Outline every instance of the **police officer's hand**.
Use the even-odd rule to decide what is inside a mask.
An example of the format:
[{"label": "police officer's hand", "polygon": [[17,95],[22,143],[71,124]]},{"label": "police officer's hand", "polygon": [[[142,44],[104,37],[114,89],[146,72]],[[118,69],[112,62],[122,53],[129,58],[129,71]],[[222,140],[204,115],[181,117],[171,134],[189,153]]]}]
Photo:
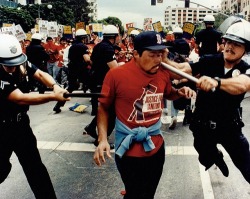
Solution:
[{"label": "police officer's hand", "polygon": [[53,87],[53,91],[55,95],[57,100],[60,101],[68,101],[72,98],[66,98],[62,95],[65,93],[69,93],[68,92],[67,90],[62,88],[58,85],[54,85]]},{"label": "police officer's hand", "polygon": [[196,92],[190,88],[185,86],[183,87],[182,87],[177,90],[177,94],[182,97],[184,97],[188,99],[192,98],[196,98]]},{"label": "police officer's hand", "polygon": [[214,79],[210,77],[206,76],[203,76],[199,78],[197,84],[196,84],[198,88],[207,92],[214,90],[214,87],[215,89],[218,85],[218,82]]},{"label": "police officer's hand", "polygon": [[104,141],[100,141],[95,151],[94,156],[94,160],[97,165],[100,166],[104,163],[106,162],[104,153],[106,152],[106,156],[109,158],[113,158],[112,157],[110,153],[110,146],[108,142],[108,140],[102,140]]}]

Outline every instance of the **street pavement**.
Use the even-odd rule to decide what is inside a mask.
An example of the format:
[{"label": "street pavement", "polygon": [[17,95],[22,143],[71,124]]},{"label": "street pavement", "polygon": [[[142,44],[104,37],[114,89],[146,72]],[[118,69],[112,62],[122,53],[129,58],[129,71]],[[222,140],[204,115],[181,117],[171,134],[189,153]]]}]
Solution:
[{"label": "street pavement", "polygon": [[[58,199],[118,199],[122,198],[120,192],[124,187],[115,165],[114,159],[107,159],[106,164],[101,167],[96,166],[93,161],[93,153],[95,149],[93,143],[94,139],[87,135],[83,135],[83,129],[94,117],[90,115],[91,109],[89,98],[72,98],[71,102],[67,102],[63,108],[61,113],[55,115],[52,109],[56,102],[52,102],[42,105],[31,106],[29,113],[31,120],[31,125],[36,136],[41,157],[49,172],[57,195]],[[168,127],[170,120],[170,116],[167,116],[167,124],[162,124],[162,129],[166,145],[166,157],[163,174],[154,199],[243,199],[250,199],[250,186],[244,179],[241,174],[233,164],[227,153],[222,149],[225,157],[224,158],[229,168],[229,177],[225,178],[217,167],[213,166],[207,171],[199,164],[197,154],[193,147],[193,137],[187,126],[182,126],[183,111],[178,114],[178,123],[175,130],[169,130]],[[12,169],[8,177],[0,186],[0,199],[32,199],[34,196],[28,184],[24,174],[16,156],[14,153],[11,157]],[[243,102],[243,118],[245,125],[243,131],[246,137],[250,140],[250,98],[246,98]],[[76,113],[68,109],[76,103],[87,105],[88,107],[84,113]],[[110,143],[114,139],[113,134],[110,138]],[[168,103],[169,112],[170,110],[170,104]]]}]

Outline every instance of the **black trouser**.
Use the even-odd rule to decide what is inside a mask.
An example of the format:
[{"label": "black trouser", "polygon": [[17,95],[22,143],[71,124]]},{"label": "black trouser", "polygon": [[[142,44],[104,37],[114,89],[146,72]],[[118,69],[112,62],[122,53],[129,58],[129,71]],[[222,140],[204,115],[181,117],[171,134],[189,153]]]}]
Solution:
[{"label": "black trouser", "polygon": [[123,182],[125,186],[126,193],[123,199],[153,199],[159,182],[161,177],[165,160],[165,153],[164,142],[163,144],[157,153],[152,156],[148,157],[134,157],[124,156],[121,158],[117,155],[115,155],[115,159],[118,170],[120,173]]},{"label": "black trouser", "polygon": [[29,120],[28,116],[23,116],[20,122],[10,122],[4,123],[0,120],[0,183],[2,183],[7,177],[11,169],[11,164],[9,160],[13,152],[16,154],[25,174],[29,184],[36,198],[41,199],[52,199],[56,198],[55,192],[49,175],[47,170],[45,166],[42,162],[37,146],[37,142],[35,137],[29,124]]},{"label": "black trouser", "polygon": [[[97,115],[98,105],[98,97],[92,97],[91,100],[92,110],[91,114],[92,116]],[[101,93],[102,87],[102,85],[97,85],[93,86],[92,84],[91,89],[91,93]]]},{"label": "black trouser", "polygon": [[[116,116],[114,106],[112,106],[111,108],[110,106],[109,113],[108,125],[107,136],[110,136],[111,135],[113,131],[115,126],[115,122]],[[90,129],[96,129],[97,125],[97,114],[92,120],[89,125],[88,125]]]},{"label": "black trouser", "polygon": [[217,144],[221,144],[225,149],[227,151],[236,167],[240,170],[246,181],[250,183],[250,157],[249,144],[247,140],[241,131],[241,127],[234,126],[229,124],[225,126],[216,125],[216,129],[212,129],[205,125],[201,126],[197,125],[192,122],[189,128],[193,131],[194,141],[194,146],[199,155],[199,159],[200,163],[206,167],[207,169],[212,166],[217,158],[221,158],[217,148]]},{"label": "black trouser", "polygon": [[[91,115],[95,115],[95,116],[92,120],[89,125],[89,128],[94,129],[96,129],[97,125],[97,119],[98,103],[98,99],[97,97],[93,97],[91,98],[92,110]],[[107,135],[110,136],[113,131],[113,130],[115,126],[115,119],[116,117],[115,110],[114,106],[111,106],[109,110],[109,114],[108,127]],[[91,93],[100,93],[102,88],[102,85],[97,85],[99,86],[92,86],[91,89]]]}]

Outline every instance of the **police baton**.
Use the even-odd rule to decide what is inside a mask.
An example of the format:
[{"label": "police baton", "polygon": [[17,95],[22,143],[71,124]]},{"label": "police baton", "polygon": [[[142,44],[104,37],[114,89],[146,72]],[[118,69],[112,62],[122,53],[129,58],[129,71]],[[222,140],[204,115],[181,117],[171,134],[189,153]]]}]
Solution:
[{"label": "police baton", "polygon": [[[193,76],[188,74],[184,72],[179,70],[180,69],[177,69],[174,67],[168,64],[161,62],[162,66],[167,69],[174,73],[179,75],[195,83],[198,83],[198,78],[194,77]],[[212,92],[216,91],[215,90],[215,88],[212,88]]]},{"label": "police baton", "polygon": [[177,69],[174,67],[168,64],[161,62],[162,66],[167,69],[174,73],[179,75],[193,82],[197,83],[198,81],[199,80],[195,77],[192,77],[194,76],[188,74],[184,72],[179,70],[180,69]]},{"label": "police baton", "polygon": [[101,93],[64,93],[63,96],[64,98],[73,97],[79,97],[84,98],[95,97],[100,98],[105,97],[105,95]]}]

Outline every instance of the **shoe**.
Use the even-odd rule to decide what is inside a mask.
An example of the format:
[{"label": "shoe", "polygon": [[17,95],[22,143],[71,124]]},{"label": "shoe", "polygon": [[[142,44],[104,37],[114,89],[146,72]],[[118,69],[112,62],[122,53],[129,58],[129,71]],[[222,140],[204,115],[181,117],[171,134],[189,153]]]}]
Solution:
[{"label": "shoe", "polygon": [[56,114],[61,112],[61,111],[60,107],[56,106],[53,108],[53,110]]},{"label": "shoe", "polygon": [[162,124],[167,124],[168,123],[168,119],[166,115],[162,115],[161,118],[161,119]]},{"label": "shoe", "polygon": [[221,171],[224,176],[227,177],[229,176],[229,170],[224,160],[223,159],[223,155],[221,151],[219,151],[219,157],[215,160],[215,164]]},{"label": "shoe", "polygon": [[171,118],[171,122],[169,126],[170,131],[171,130],[174,130],[177,124],[177,117],[175,116]]},{"label": "shoe", "polygon": [[93,138],[97,140],[98,136],[97,135],[96,129],[91,129],[91,128],[88,124],[84,129],[86,133],[92,137]]},{"label": "shoe", "polygon": [[91,115],[92,116],[96,116],[97,114],[97,110],[92,110]]},{"label": "shoe", "polygon": [[168,115],[168,108],[163,108],[162,112],[164,113],[162,114]]},{"label": "shoe", "polygon": [[183,123],[184,127],[185,125],[189,125],[190,123],[190,119],[185,116],[184,115]]}]

